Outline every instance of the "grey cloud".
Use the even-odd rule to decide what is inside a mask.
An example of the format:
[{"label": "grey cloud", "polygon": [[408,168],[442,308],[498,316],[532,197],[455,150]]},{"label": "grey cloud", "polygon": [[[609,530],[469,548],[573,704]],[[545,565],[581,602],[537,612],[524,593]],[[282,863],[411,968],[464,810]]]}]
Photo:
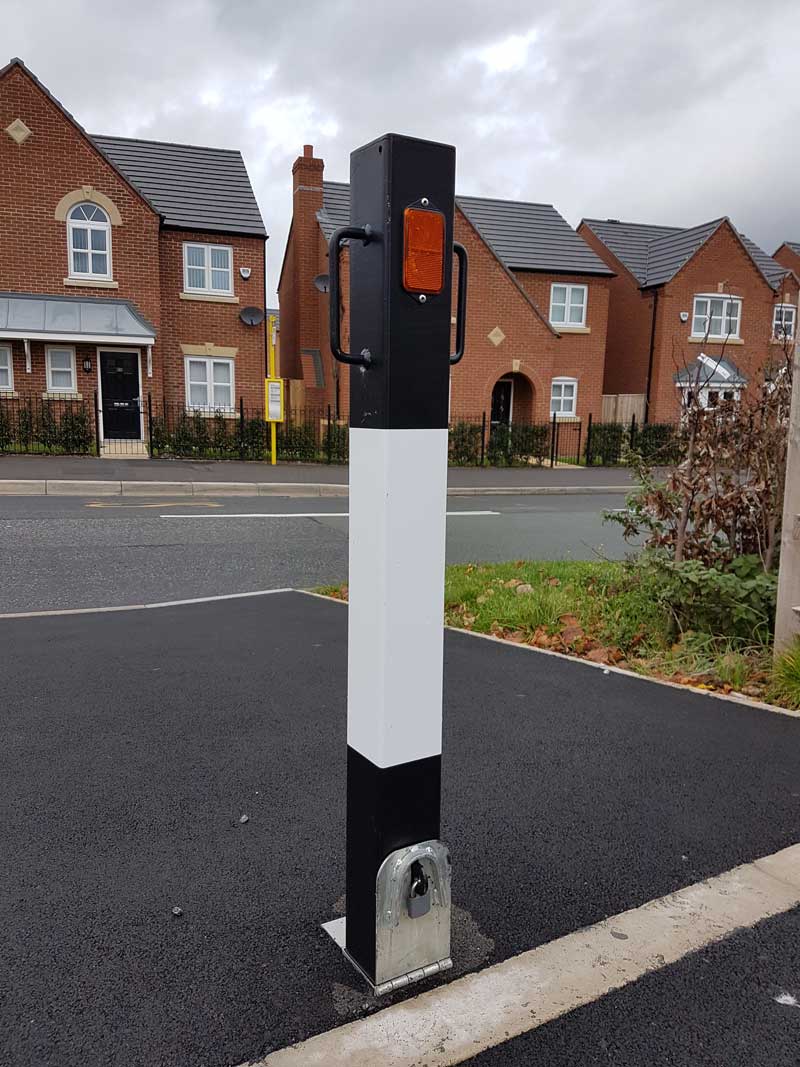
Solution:
[{"label": "grey cloud", "polygon": [[[300,0],[290,4],[209,0],[96,7],[80,0],[70,5],[38,0],[7,12],[4,37],[10,52],[20,55],[85,126],[95,131],[240,147],[245,156],[269,231],[269,276],[275,286],[291,213],[291,164],[304,142],[314,144],[330,178],[346,180],[350,149],[390,129],[448,141],[458,147],[458,188],[463,192],[552,202],[574,224],[585,214],[689,225],[725,213],[770,252],[785,237],[800,238],[795,178],[800,162],[797,136],[799,83],[794,52],[800,26],[799,6],[778,0],[711,0],[702,5],[690,0],[568,0],[522,4],[515,0],[407,3]],[[111,56],[114,61],[76,62],[76,56]]]}]

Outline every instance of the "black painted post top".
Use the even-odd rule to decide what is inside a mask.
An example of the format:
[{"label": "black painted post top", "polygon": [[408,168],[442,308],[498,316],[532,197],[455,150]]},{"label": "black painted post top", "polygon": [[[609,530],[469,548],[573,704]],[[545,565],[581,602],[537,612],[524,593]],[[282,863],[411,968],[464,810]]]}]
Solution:
[{"label": "black painted post top", "polygon": [[[368,242],[350,239],[350,353],[369,352],[369,365],[351,367],[350,425],[355,428],[446,428],[448,423],[451,329],[455,155],[454,147],[390,133],[351,153],[351,226],[371,228]],[[443,263],[440,277],[435,269],[421,272],[439,291],[422,292],[418,281],[410,292],[408,266],[404,285],[404,241],[415,220],[433,224],[429,230],[443,229]],[[406,215],[407,210],[436,213],[441,217]]]}]

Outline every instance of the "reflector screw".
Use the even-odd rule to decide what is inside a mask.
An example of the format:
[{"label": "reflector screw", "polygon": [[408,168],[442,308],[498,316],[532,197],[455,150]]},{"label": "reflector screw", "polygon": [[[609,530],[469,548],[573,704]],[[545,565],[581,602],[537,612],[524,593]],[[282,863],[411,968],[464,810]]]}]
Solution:
[{"label": "reflector screw", "polygon": [[426,295],[424,294],[420,294],[419,297],[419,302],[421,303],[425,303],[427,299]]},{"label": "reflector screw", "polygon": [[423,197],[422,199],[421,197],[421,203],[424,207],[429,205],[429,201],[427,197]]}]

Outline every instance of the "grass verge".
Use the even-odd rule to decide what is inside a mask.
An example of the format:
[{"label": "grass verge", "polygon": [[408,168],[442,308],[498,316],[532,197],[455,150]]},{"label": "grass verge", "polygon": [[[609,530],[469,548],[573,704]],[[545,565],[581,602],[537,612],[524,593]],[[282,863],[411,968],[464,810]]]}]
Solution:
[{"label": "grass verge", "polygon": [[[800,706],[800,651],[781,679],[772,668],[771,646],[696,632],[684,632],[675,640],[674,622],[641,573],[621,563],[598,561],[520,561],[494,564],[470,564],[447,566],[445,582],[445,624],[583,658],[597,663],[616,665],[653,677],[711,691],[736,693],[788,707]],[[320,587],[319,593],[347,600],[347,586]]]}]

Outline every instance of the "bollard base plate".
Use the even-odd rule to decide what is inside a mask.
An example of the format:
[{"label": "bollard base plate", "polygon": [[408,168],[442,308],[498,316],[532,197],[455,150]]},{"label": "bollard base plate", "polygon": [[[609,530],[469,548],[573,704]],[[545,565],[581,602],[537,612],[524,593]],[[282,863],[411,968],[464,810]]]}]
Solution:
[{"label": "bollard base plate", "polygon": [[448,957],[439,961],[411,971],[384,982],[376,985],[346,950],[346,917],[341,917],[322,924],[322,928],[340,948],[346,958],[368,984],[375,996],[381,996],[401,989],[415,982],[432,977],[447,970],[452,967],[452,959]]}]

